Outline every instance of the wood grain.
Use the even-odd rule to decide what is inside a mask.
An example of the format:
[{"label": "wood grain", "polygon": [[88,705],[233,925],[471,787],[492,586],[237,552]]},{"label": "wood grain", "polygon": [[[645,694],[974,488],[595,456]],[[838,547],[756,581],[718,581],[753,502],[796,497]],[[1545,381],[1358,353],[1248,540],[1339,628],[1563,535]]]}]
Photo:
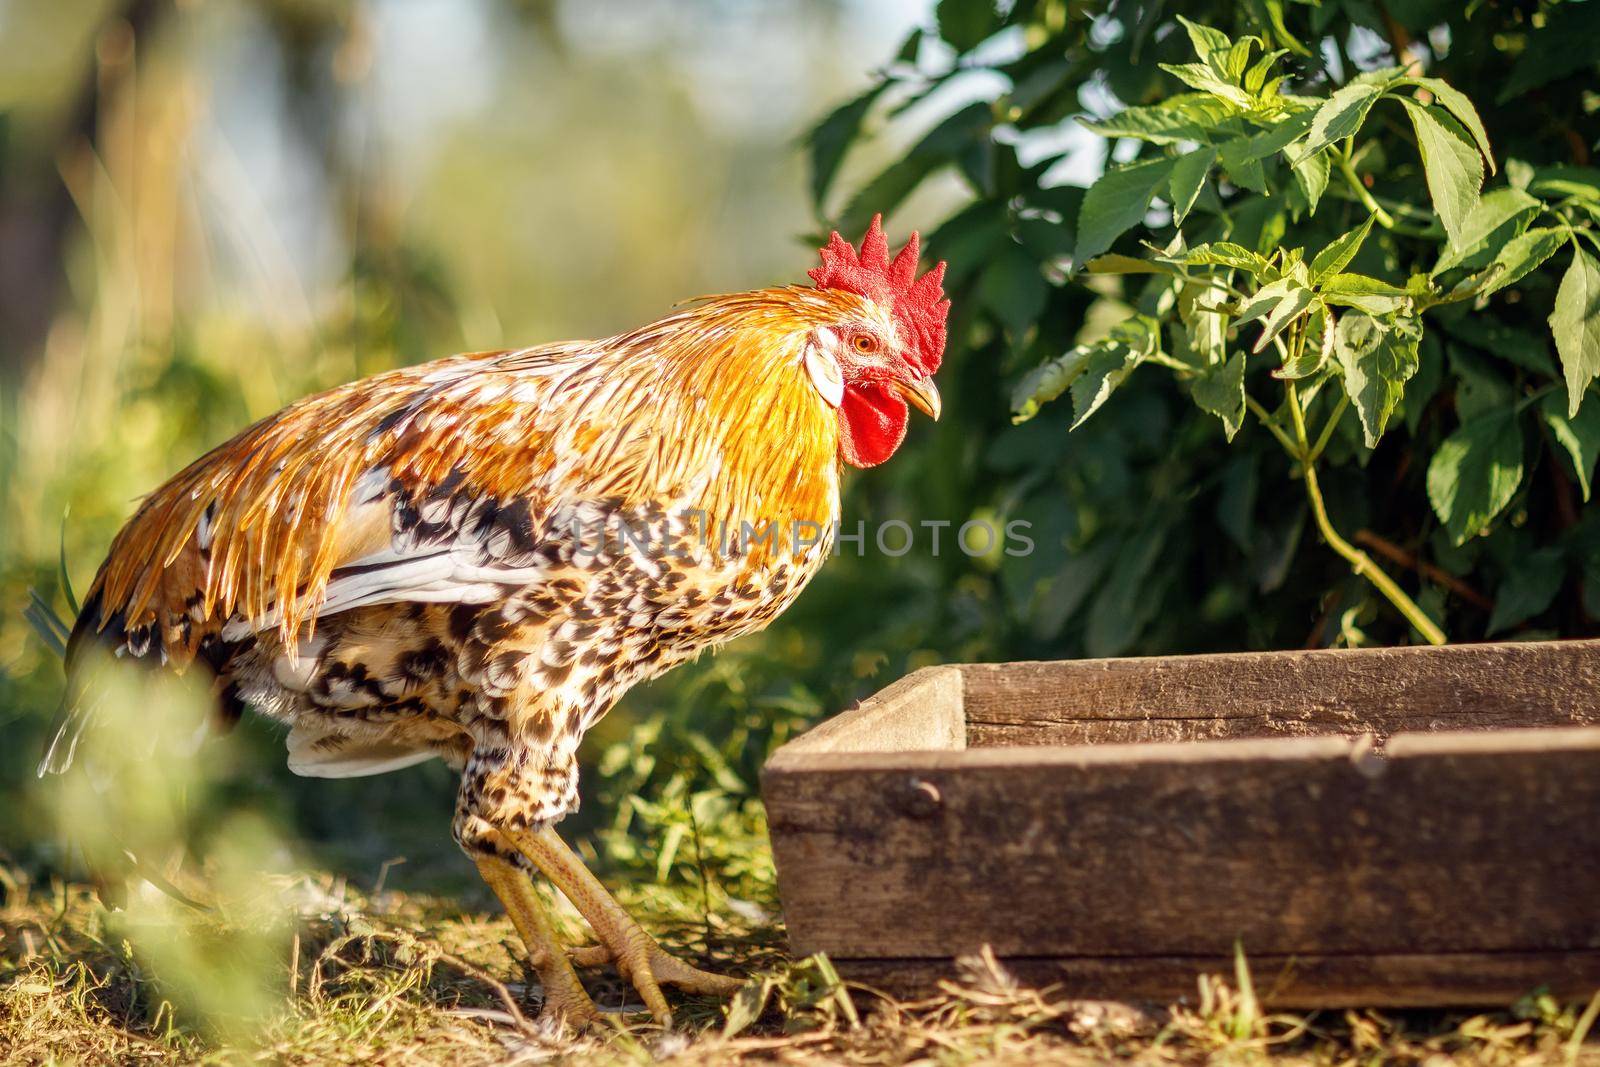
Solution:
[{"label": "wood grain", "polygon": [[853,708],[818,725],[776,752],[767,767],[780,769],[805,764],[805,758],[827,753],[958,750],[966,748],[966,732],[962,698],[962,677],[959,667],[937,666],[915,671]]},{"label": "wood grain", "polygon": [[[1600,951],[1567,952],[1455,953],[1365,956],[1351,955],[1252,956],[1249,960],[1253,984],[1262,1003],[1274,1009],[1433,1007],[1504,1007],[1542,986],[1559,999],[1581,1003],[1600,989]],[[999,962],[1018,981],[1036,987],[1055,987],[1063,996],[1095,1000],[1108,999],[1159,1004],[1195,1003],[1199,975],[1219,975],[1234,986],[1232,956],[1159,956],[1127,958],[1011,958]],[[937,992],[941,981],[957,981],[960,970],[951,958],[902,960],[834,960],[838,972],[847,980],[906,1000]]]},{"label": "wood grain", "polygon": [[779,751],[762,777],[786,918],[796,953],[829,952],[844,975],[924,991],[961,955],[989,946],[1027,980],[1065,983],[1072,995],[1171,998],[1191,991],[1200,971],[1230,972],[1235,942],[1255,961],[1257,984],[1284,1006],[1504,1004],[1539,984],[1578,997],[1600,984],[1600,726],[1600,641],[961,666],[920,671]]},{"label": "wood grain", "polygon": [[768,811],[791,941],[798,954],[825,951],[837,958],[950,957],[990,945],[1002,956],[1227,955],[1237,939],[1252,954],[1372,954],[1600,949],[1600,727],[1396,737],[1383,757],[1369,745],[1336,738],[829,756],[832,765],[771,768],[766,777]]},{"label": "wood grain", "polygon": [[973,746],[1070,744],[1371,733],[1380,737],[1404,730],[1472,729],[1600,723],[1600,641],[1470,644],[1444,647],[1256,653],[962,666],[968,741]]}]

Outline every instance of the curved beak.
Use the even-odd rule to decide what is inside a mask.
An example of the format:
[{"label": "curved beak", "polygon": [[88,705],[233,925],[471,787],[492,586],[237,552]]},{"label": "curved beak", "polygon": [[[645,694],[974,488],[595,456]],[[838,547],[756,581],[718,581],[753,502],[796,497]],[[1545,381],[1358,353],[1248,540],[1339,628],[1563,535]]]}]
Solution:
[{"label": "curved beak", "polygon": [[913,380],[900,378],[896,378],[893,383],[896,390],[906,402],[936,421],[940,418],[942,407],[941,397],[930,376]]}]

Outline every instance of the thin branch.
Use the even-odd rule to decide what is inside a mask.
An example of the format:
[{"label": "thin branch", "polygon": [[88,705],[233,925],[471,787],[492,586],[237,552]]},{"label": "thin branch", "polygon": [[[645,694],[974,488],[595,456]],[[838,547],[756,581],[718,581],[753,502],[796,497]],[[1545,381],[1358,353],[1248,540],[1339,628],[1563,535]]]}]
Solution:
[{"label": "thin branch", "polygon": [[1263,425],[1267,427],[1291,455],[1297,455],[1297,445],[1285,432],[1263,406],[1247,393],[1245,397],[1247,406]]},{"label": "thin branch", "polygon": [[1347,138],[1344,143],[1343,151],[1334,151],[1333,158],[1335,165],[1356,197],[1367,209],[1381,226],[1392,231],[1397,225],[1393,216],[1376,201],[1354,169],[1351,159],[1352,141]]},{"label": "thin branch", "polygon": [[1321,455],[1329,443],[1334,432],[1349,404],[1349,395],[1341,390],[1338,402],[1334,411],[1329,418],[1317,440],[1311,449],[1308,460],[1314,463]]},{"label": "thin branch", "polygon": [[1364,528],[1354,533],[1353,540],[1395,564],[1418,572],[1431,581],[1443,586],[1462,599],[1485,611],[1493,611],[1493,601],[1464,581],[1369,529]]},{"label": "thin branch", "polygon": [[1367,579],[1407,620],[1431,645],[1447,644],[1447,637],[1439,627],[1368,555],[1345,540],[1331,524],[1320,488],[1315,463],[1310,461],[1311,450],[1297,390],[1293,380],[1285,383],[1297,449],[1292,454],[1301,461],[1302,476],[1318,529],[1329,546],[1349,563],[1354,573]]}]

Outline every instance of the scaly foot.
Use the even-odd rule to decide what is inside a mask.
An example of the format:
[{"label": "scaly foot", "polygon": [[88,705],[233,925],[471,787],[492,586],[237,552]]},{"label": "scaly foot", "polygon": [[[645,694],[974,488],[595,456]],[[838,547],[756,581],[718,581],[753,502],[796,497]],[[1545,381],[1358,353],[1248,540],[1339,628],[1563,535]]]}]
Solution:
[{"label": "scaly foot", "polygon": [[581,967],[613,962],[622,976],[636,988],[654,1018],[664,1025],[671,1025],[671,1011],[660,986],[671,985],[690,993],[730,996],[741,987],[741,980],[698,969],[667,953],[637,924],[551,828],[515,835],[514,843],[572,902],[592,927],[600,944],[572,950],[569,958]]},{"label": "scaly foot", "polygon": [[480,873],[507,910],[527,950],[529,964],[539,978],[544,996],[541,1015],[575,1029],[582,1029],[598,1021],[600,1013],[583,987],[554,933],[543,906],[527,874],[497,857],[485,856],[477,860]]}]

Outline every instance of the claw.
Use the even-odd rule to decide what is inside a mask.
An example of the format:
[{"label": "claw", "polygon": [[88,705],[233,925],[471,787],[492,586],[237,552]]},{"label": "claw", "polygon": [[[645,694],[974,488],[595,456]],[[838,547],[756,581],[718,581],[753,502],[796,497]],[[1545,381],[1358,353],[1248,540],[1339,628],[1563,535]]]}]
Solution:
[{"label": "claw", "polygon": [[620,975],[638,991],[655,1019],[663,1025],[671,1026],[671,1010],[661,990],[661,985],[670,985],[692,994],[731,996],[742,984],[740,980],[699,969],[666,952],[641,928],[628,919],[621,929],[597,933],[603,943],[599,948],[605,949],[608,936],[623,943],[609,952]]},{"label": "claw", "polygon": [[569,951],[568,958],[581,967],[613,962],[621,976],[634,986],[657,1022],[670,1026],[672,1013],[660,986],[670,985],[693,994],[731,996],[741,987],[741,980],[698,969],[665,952],[631,917],[549,827],[540,831],[513,835],[515,845],[573,904],[591,925],[599,944]]}]

